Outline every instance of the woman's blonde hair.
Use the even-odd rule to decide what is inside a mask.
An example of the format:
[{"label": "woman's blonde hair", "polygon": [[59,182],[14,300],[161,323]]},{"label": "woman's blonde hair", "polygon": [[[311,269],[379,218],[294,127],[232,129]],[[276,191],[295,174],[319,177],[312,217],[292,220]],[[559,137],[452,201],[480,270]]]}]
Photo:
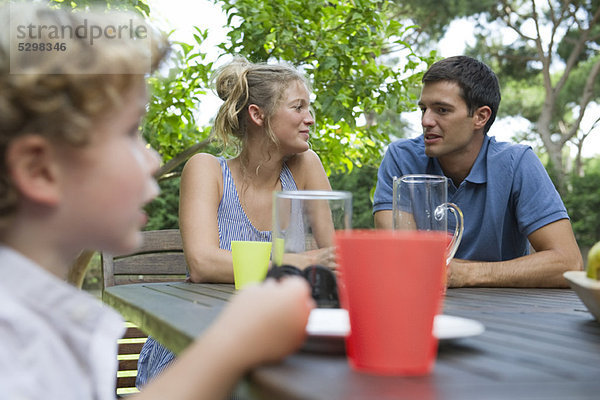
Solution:
[{"label": "woman's blonde hair", "polygon": [[44,51],[43,57],[32,57],[32,52],[19,51],[15,42],[11,43],[11,35],[15,36],[15,20],[24,21],[39,29],[30,37],[21,42],[30,46],[34,43],[57,43],[56,32],[46,27],[106,26],[117,26],[121,23],[144,23],[140,17],[133,13],[77,12],[49,8],[41,4],[22,3],[0,6],[0,28],[5,31],[0,38],[0,219],[11,215],[16,208],[17,196],[8,176],[6,161],[6,152],[9,143],[21,135],[33,133],[44,136],[55,142],[79,146],[87,144],[93,124],[121,105],[124,96],[136,87],[145,87],[145,77],[138,64],[143,60],[147,60],[147,73],[156,69],[168,50],[168,44],[164,37],[152,29],[146,31],[146,40],[108,40],[91,42],[89,35],[84,38],[77,36],[68,41],[62,51],[59,47]]},{"label": "woman's blonde hair", "polygon": [[213,77],[215,89],[219,97],[224,101],[217,114],[213,128],[215,134],[226,146],[233,141],[239,151],[243,161],[247,156],[245,152],[247,137],[246,132],[248,120],[247,107],[252,104],[259,106],[264,113],[265,129],[268,138],[278,146],[278,141],[270,125],[271,118],[278,107],[287,88],[294,82],[301,82],[310,91],[310,86],[307,80],[301,73],[291,66],[284,64],[251,63],[240,57],[236,57],[229,63],[218,69]]}]

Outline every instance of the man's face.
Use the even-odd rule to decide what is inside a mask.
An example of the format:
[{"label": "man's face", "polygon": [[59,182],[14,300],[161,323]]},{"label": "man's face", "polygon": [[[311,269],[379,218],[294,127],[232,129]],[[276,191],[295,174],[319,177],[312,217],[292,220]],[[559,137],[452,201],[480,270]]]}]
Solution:
[{"label": "man's face", "polygon": [[460,88],[457,83],[446,81],[426,83],[423,87],[418,105],[422,112],[421,122],[423,129],[426,156],[440,158],[472,151],[472,146],[469,146],[476,134],[473,116],[469,116],[467,105],[460,95]]}]

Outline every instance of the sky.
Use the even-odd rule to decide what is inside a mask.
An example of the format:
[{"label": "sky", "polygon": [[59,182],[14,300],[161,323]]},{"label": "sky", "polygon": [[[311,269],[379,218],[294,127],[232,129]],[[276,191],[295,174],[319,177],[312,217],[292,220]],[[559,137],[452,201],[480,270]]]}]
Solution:
[{"label": "sky", "polygon": [[[219,64],[224,62],[228,59],[217,60],[217,54],[216,46],[226,38],[226,16],[219,7],[210,0],[149,0],[152,17],[157,25],[167,31],[173,30],[172,39],[193,43],[194,24],[202,29],[208,29],[208,36],[201,49],[207,56],[207,61],[214,61]],[[439,43],[438,48],[439,54],[444,57],[463,54],[465,47],[469,40],[473,38],[473,23],[463,19],[452,22],[446,34]],[[529,122],[522,118],[502,118],[495,121],[488,134],[501,141],[511,141],[511,137],[518,131],[523,131],[529,126]],[[198,120],[201,125],[207,124],[216,113],[221,101],[213,94],[209,94],[202,103]],[[420,111],[405,113],[404,117],[410,123],[407,134],[408,138],[421,135],[420,116]],[[596,133],[586,140],[584,148],[584,157],[596,156],[600,154],[600,128]],[[590,127],[593,121],[592,117],[600,115],[600,106],[596,105],[586,113],[587,117],[582,124],[583,127]],[[511,31],[502,36],[507,44],[514,40]]]}]

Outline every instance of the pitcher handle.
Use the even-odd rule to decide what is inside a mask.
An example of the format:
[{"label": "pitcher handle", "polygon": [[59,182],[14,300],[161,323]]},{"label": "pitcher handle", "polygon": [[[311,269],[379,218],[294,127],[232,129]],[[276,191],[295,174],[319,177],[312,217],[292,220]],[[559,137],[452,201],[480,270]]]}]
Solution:
[{"label": "pitcher handle", "polygon": [[446,203],[447,208],[451,211],[455,218],[455,228],[452,239],[447,248],[447,254],[446,265],[448,265],[454,256],[462,239],[464,228],[464,221],[463,214],[461,210],[456,204],[452,203]]},{"label": "pitcher handle", "polygon": [[455,228],[452,239],[447,247],[446,254],[447,254],[446,261],[446,265],[448,265],[454,256],[461,241],[464,229],[464,221],[463,214],[461,210],[456,204],[447,202],[441,206],[451,211],[455,218]]}]

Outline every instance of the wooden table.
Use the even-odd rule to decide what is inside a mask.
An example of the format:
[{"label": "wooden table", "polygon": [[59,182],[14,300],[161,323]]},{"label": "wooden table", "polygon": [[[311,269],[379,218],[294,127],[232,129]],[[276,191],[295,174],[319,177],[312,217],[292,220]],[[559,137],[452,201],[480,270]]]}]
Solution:
[{"label": "wooden table", "polygon": [[[280,364],[261,367],[251,372],[237,388],[237,393],[248,399],[416,399],[420,400],[439,399],[517,400],[524,399],[600,399],[600,325],[570,289],[509,289],[470,288],[466,289],[448,289],[443,313],[479,320],[487,329],[480,335],[441,343],[434,370],[430,376],[409,378],[372,376],[351,371],[344,355],[297,352]],[[233,285],[175,283],[114,286],[105,291],[104,300],[123,314],[125,318],[135,323],[176,352],[180,351],[211,322],[234,292]]]}]

